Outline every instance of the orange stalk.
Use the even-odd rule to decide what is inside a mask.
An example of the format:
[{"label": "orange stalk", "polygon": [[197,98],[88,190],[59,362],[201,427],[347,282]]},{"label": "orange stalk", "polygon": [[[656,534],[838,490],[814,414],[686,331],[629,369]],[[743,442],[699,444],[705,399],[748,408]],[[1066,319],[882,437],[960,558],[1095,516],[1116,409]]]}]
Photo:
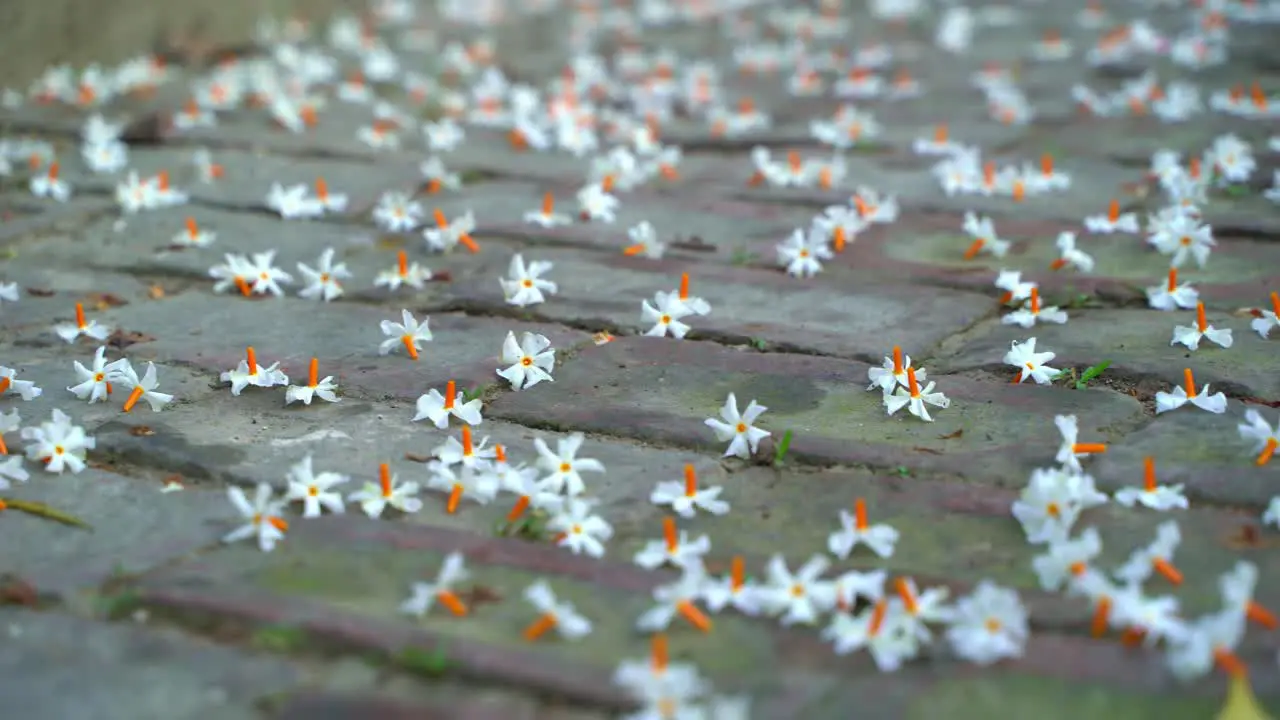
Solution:
[{"label": "orange stalk", "polygon": [[687,496],[691,497],[697,494],[697,479],[695,470],[693,464],[686,464],[685,469],[685,491]]},{"label": "orange stalk", "polygon": [[1171,583],[1175,585],[1180,585],[1184,579],[1182,573],[1178,570],[1166,559],[1157,557],[1152,561],[1153,569]]},{"label": "orange stalk", "polygon": [[83,328],[86,326],[85,312],[82,303],[77,302],[75,306],[75,315],[78,328]]},{"label": "orange stalk", "polygon": [[243,296],[248,297],[252,294],[252,289],[249,283],[241,276],[236,276],[234,281],[237,287],[241,292]]},{"label": "orange stalk", "polygon": [[446,508],[446,512],[453,515],[456,511],[464,491],[463,486],[455,484],[452,489],[448,498]]},{"label": "orange stalk", "polygon": [[468,234],[465,233],[459,236],[459,243],[466,247],[468,251],[474,254],[479,252],[480,248],[474,239]]},{"label": "orange stalk", "polygon": [[282,533],[287,532],[289,527],[288,522],[282,518],[274,516],[270,516],[265,519],[270,525]]},{"label": "orange stalk", "polygon": [[246,363],[248,367],[248,374],[252,375],[256,375],[258,365],[256,361],[256,353],[253,347],[251,346],[246,347]]},{"label": "orange stalk", "polygon": [[543,198],[541,211],[544,216],[549,216],[552,214],[554,207],[554,195],[550,192],[546,192]]},{"label": "orange stalk", "polygon": [[469,425],[464,425],[461,430],[461,443],[463,450],[463,455],[467,457],[473,455],[473,446],[471,430]]},{"label": "orange stalk", "polygon": [[[444,409],[453,409],[456,397],[456,383],[453,379],[447,382],[443,405]],[[499,454],[502,454],[501,446],[497,446]]]},{"label": "orange stalk", "polygon": [[415,345],[413,337],[409,335],[404,335],[402,338],[402,342],[406,350],[411,359],[418,360],[418,350]]},{"label": "orange stalk", "polygon": [[914,398],[919,396],[919,388],[914,367],[910,367],[905,371],[907,372],[910,396]]},{"label": "orange stalk", "polygon": [[131,393],[126,400],[123,406],[123,412],[128,413],[143,395],[146,390],[140,385],[134,387]]},{"label": "orange stalk", "polygon": [[1264,466],[1270,461],[1276,452],[1277,448],[1280,443],[1275,437],[1269,437],[1266,442],[1263,449],[1260,453],[1255,462],[1256,466]]},{"label": "orange stalk", "polygon": [[712,621],[700,610],[689,601],[685,600],[678,603],[677,608],[680,615],[693,626],[700,631],[704,632],[710,632],[712,628]]},{"label": "orange stalk", "polygon": [[1267,629],[1276,629],[1279,624],[1275,615],[1271,612],[1254,601],[1250,600],[1246,606],[1246,615],[1248,619],[1262,626]]},{"label": "orange stalk", "polygon": [[1171,293],[1175,291],[1177,287],[1177,280],[1178,276],[1176,268],[1171,268],[1168,273],[1167,286],[1167,292]]},{"label": "orange stalk", "polygon": [[379,481],[381,492],[384,497],[389,497],[392,493],[392,482],[389,464],[381,463],[379,470]]},{"label": "orange stalk", "polygon": [[1196,388],[1192,371],[1189,367],[1184,370],[1184,389],[1188,397],[1194,397],[1196,394]]},{"label": "orange stalk", "polygon": [[1199,332],[1204,333],[1208,326],[1205,315],[1204,302],[1197,303],[1197,328]]},{"label": "orange stalk", "polygon": [[865,502],[863,498],[857,498],[855,501],[855,528],[861,532],[867,530],[867,518]]},{"label": "orange stalk", "polygon": [[903,603],[904,609],[908,614],[915,615],[918,611],[917,598],[906,578],[898,577],[895,583],[896,590]]},{"label": "orange stalk", "polygon": [[316,387],[318,384],[318,359],[314,357],[310,360],[309,369],[309,387]]},{"label": "orange stalk", "polygon": [[558,622],[556,616],[551,613],[545,613],[531,624],[525,628],[522,634],[525,639],[531,642],[535,641],[554,627]]},{"label": "orange stalk", "polygon": [[669,662],[669,658],[667,638],[665,634],[659,633],[653,636],[651,640],[651,666],[656,671],[664,671],[668,666]]},{"label": "orange stalk", "polygon": [[731,570],[730,574],[731,582],[731,588],[736,591],[742,588],[745,582],[745,562],[742,556],[735,556],[731,561]]},{"label": "orange stalk", "polygon": [[1100,637],[1105,634],[1108,626],[1108,620],[1112,604],[1110,598],[1106,597],[1101,597],[1098,601],[1092,621],[1091,626],[1091,632],[1094,637]]},{"label": "orange stalk", "polygon": [[682,273],[679,289],[679,298],[682,300],[687,300],[689,296],[689,288],[690,282],[688,273]]},{"label": "orange stalk", "polygon": [[1118,221],[1120,214],[1120,205],[1118,200],[1114,199],[1110,201],[1108,213],[1108,219],[1112,224]]},{"label": "orange stalk", "polygon": [[506,522],[513,523],[521,517],[531,502],[529,496],[521,496],[516,502],[512,509],[506,517]]},{"label": "orange stalk", "polygon": [[900,346],[895,345],[892,350],[893,368],[893,375],[896,376],[901,374],[903,370],[903,354]]},{"label": "orange stalk", "polygon": [[468,609],[459,597],[451,591],[441,591],[437,596],[438,601],[456,616],[462,617],[467,615]]},{"label": "orange stalk", "polygon": [[964,259],[970,260],[977,256],[985,244],[984,240],[980,238],[974,240],[964,253]]},{"label": "orange stalk", "polygon": [[1149,456],[1144,459],[1144,487],[1147,492],[1155,492],[1157,485],[1154,458]]},{"label": "orange stalk", "polygon": [[407,277],[409,266],[406,251],[400,250],[398,253],[398,274],[402,277]]},{"label": "orange stalk", "polygon": [[1100,443],[1077,443],[1072,445],[1072,452],[1075,454],[1096,454],[1105,453],[1107,449],[1107,445]]},{"label": "orange stalk", "polygon": [[645,244],[634,244],[623,249],[623,254],[627,256],[633,256],[638,255],[644,252],[645,248]]},{"label": "orange stalk", "polygon": [[677,528],[674,519],[668,516],[664,518],[663,522],[664,530],[664,537],[667,550],[672,553],[676,551],[679,545]]}]

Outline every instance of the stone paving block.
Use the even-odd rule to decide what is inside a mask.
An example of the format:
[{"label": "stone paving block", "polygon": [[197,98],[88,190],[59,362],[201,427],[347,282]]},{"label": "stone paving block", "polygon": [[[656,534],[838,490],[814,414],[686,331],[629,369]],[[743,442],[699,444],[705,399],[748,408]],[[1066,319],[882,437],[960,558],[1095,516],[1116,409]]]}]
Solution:
[{"label": "stone paving block", "polygon": [[1224,416],[1209,416],[1204,412],[1176,411],[1161,415],[1151,423],[1111,445],[1089,468],[1101,487],[1113,488],[1142,482],[1144,457],[1154,457],[1159,482],[1167,484],[1185,484],[1188,497],[1245,508],[1237,520],[1240,525],[1259,522],[1268,500],[1280,493],[1280,467],[1274,461],[1263,467],[1256,467],[1252,444],[1241,438],[1237,429],[1247,409],[1256,409],[1270,422],[1275,422],[1280,415],[1280,411],[1261,405],[1232,402]]},{"label": "stone paving block", "polygon": [[57,613],[44,613],[0,607],[0,625],[9,628],[4,645],[0,646],[0,665],[4,678],[0,685],[7,703],[31,720],[64,720],[71,717],[87,720],[238,720],[256,715],[253,704],[259,698],[296,687],[302,679],[297,669],[286,662],[215,644],[170,630],[132,624],[108,624]]},{"label": "stone paving block", "polygon": [[[429,323],[436,340],[425,344],[416,363],[399,351],[387,356],[378,355],[378,345],[384,338],[379,328],[380,320],[400,321],[400,307],[374,307],[339,301],[324,306],[296,298],[224,299],[215,303],[205,292],[184,293],[157,303],[132,305],[126,313],[104,312],[101,321],[120,325],[126,320],[129,328],[155,339],[131,347],[160,363],[183,363],[210,374],[211,381],[243,359],[246,346],[253,346],[263,367],[277,361],[295,378],[304,378],[311,357],[319,357],[321,372],[340,376],[349,392],[415,398],[426,388],[454,379],[468,387],[498,382],[497,370],[504,337],[508,331],[544,333],[561,353],[588,339],[588,335],[562,327],[456,314],[433,314]],[[425,313],[411,309],[420,322]],[[235,328],[234,338],[227,335],[227,328]]]},{"label": "stone paving block", "polygon": [[79,518],[93,527],[92,531],[74,528],[21,512],[7,511],[0,527],[0,567],[19,576],[43,592],[67,594],[90,589],[119,574],[143,571],[176,559],[215,542],[234,526],[236,514],[223,491],[193,491],[162,494],[160,483],[140,481],[91,467],[79,474],[50,475],[28,464],[31,480],[5,492],[16,499],[47,504],[56,510]]},{"label": "stone paving block", "polygon": [[959,352],[936,362],[940,370],[949,372],[982,367],[1001,373],[1012,369],[1000,364],[1011,343],[1037,337],[1037,350],[1058,353],[1051,366],[1086,368],[1108,359],[1113,362],[1104,374],[1141,381],[1150,379],[1166,393],[1183,382],[1181,368],[1191,368],[1198,386],[1209,384],[1211,391],[1222,390],[1232,397],[1251,396],[1269,400],[1280,398],[1280,383],[1272,369],[1276,343],[1262,338],[1249,328],[1245,318],[1237,318],[1221,312],[1206,312],[1206,319],[1212,326],[1232,329],[1234,342],[1230,348],[1221,348],[1205,340],[1194,353],[1182,345],[1169,345],[1174,327],[1195,325],[1195,313],[1120,309],[1067,310],[1070,320],[1064,324],[1040,324],[1027,329],[990,320],[983,332],[977,330]]},{"label": "stone paving block", "polygon": [[734,392],[742,409],[753,398],[769,408],[760,425],[774,433],[773,441],[762,442],[762,455],[772,456],[773,444],[787,428],[795,432],[789,452],[809,462],[901,467],[987,477],[996,482],[1022,482],[1031,468],[1050,462],[1059,440],[1051,418],[1060,413],[1090,418],[1116,436],[1144,420],[1139,401],[1115,392],[1086,393],[1055,387],[1031,394],[1028,388],[962,375],[941,375],[937,387],[954,401],[951,408],[934,413],[936,421],[928,424],[909,416],[887,417],[877,393],[865,391],[867,365],[828,358],[752,351],[670,339],[619,338],[608,344],[584,350],[559,381],[554,399],[509,394],[496,399],[489,410],[494,417],[526,423],[582,429],[709,450],[722,448],[702,420],[716,416],[728,393]]},{"label": "stone paving block", "polygon": [[[606,323],[608,328],[629,333],[645,333],[651,326],[642,322],[640,299],[652,300],[655,291],[672,292],[678,288],[682,271],[690,273],[690,292],[712,304],[711,314],[683,319],[694,328],[690,337],[710,337],[733,343],[765,342],[768,347],[871,360],[883,356],[882,343],[895,342],[926,350],[961,328],[971,324],[991,311],[991,301],[974,293],[946,290],[919,293],[893,284],[847,283],[825,276],[804,280],[788,277],[782,271],[701,264],[689,265],[667,259],[660,261],[614,255],[590,255],[566,249],[516,247],[526,261],[545,260],[556,264],[546,278],[559,281],[560,292],[530,309],[536,316],[564,322]],[[444,285],[440,291],[468,305],[501,312],[505,303],[496,277],[505,276],[508,253],[488,253],[479,274],[494,280]]]}]

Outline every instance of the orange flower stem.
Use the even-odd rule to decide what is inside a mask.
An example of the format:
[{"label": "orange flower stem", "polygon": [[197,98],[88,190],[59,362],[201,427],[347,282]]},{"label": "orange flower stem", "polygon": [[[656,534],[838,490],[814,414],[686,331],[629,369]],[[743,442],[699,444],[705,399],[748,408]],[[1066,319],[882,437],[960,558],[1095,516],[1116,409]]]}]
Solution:
[{"label": "orange flower stem", "polygon": [[408,335],[402,336],[402,342],[409,356],[413,360],[418,360],[419,354],[416,346],[412,337]]},{"label": "orange flower stem", "polygon": [[1194,397],[1196,394],[1196,388],[1192,371],[1189,367],[1184,370],[1184,389],[1188,397]]},{"label": "orange flower stem", "polygon": [[78,328],[84,328],[86,324],[84,309],[82,303],[77,302],[75,306],[75,315]]},{"label": "orange flower stem", "polygon": [[1091,624],[1091,632],[1094,637],[1102,637],[1106,632],[1108,625],[1108,620],[1112,604],[1110,598],[1106,597],[1099,598]]},{"label": "orange flower stem", "polygon": [[381,463],[379,470],[380,488],[383,496],[386,497],[392,495],[392,486],[390,469],[388,463]]},{"label": "orange flower stem", "polygon": [[1265,628],[1271,630],[1277,629],[1278,624],[1277,617],[1271,612],[1251,599],[1246,606],[1246,615],[1248,619]]},{"label": "orange flower stem", "polygon": [[127,413],[131,411],[133,407],[144,394],[145,389],[140,385],[134,387],[132,391],[126,400],[123,406],[123,411]]},{"label": "orange flower stem", "polygon": [[1154,570],[1174,585],[1180,585],[1183,581],[1183,574],[1178,570],[1167,560],[1163,558],[1155,558],[1152,562]]},{"label": "orange flower stem", "polygon": [[964,257],[966,260],[970,260],[977,256],[986,243],[983,239],[979,238],[974,240],[964,253]]},{"label": "orange flower stem", "polygon": [[663,522],[664,526],[664,537],[667,548],[669,552],[674,552],[678,546],[678,535],[675,520],[669,516],[664,518]]},{"label": "orange flower stem", "polygon": [[459,236],[459,243],[463,245],[468,251],[474,254],[479,252],[480,248],[477,242],[468,234],[465,233]]},{"label": "orange flower stem", "polygon": [[679,289],[679,298],[682,300],[687,300],[689,296],[689,288],[690,282],[688,273],[682,273]]},{"label": "orange flower stem", "polygon": [[463,485],[454,485],[452,488],[446,506],[446,512],[453,515],[456,511],[464,491]]},{"label": "orange flower stem", "polygon": [[680,602],[677,606],[678,612],[684,619],[701,632],[710,632],[712,628],[712,621],[700,610],[689,601],[685,600]]},{"label": "orange flower stem", "polygon": [[313,357],[310,361],[309,368],[309,387],[316,387],[319,381],[318,376],[318,358]]},{"label": "orange flower stem", "polygon": [[450,591],[441,591],[437,596],[437,600],[445,607],[456,616],[461,617],[468,615],[468,608],[456,594]]},{"label": "orange flower stem", "polygon": [[1147,492],[1155,492],[1157,485],[1154,458],[1149,456],[1144,459],[1144,487]]},{"label": "orange flower stem", "polygon": [[525,628],[522,634],[525,639],[531,642],[535,641],[554,627],[558,622],[556,616],[551,613],[545,613],[531,624]]},{"label": "orange flower stem", "polygon": [[1276,437],[1269,437],[1255,462],[1256,466],[1265,466],[1272,458],[1276,452],[1277,448],[1280,443]]},{"label": "orange flower stem", "polygon": [[867,528],[867,515],[865,502],[863,498],[857,498],[855,501],[855,526],[858,531],[865,531]]},{"label": "orange flower stem", "polygon": [[506,515],[506,523],[513,523],[521,517],[530,504],[530,498],[526,495],[522,495],[515,503],[511,511]]}]

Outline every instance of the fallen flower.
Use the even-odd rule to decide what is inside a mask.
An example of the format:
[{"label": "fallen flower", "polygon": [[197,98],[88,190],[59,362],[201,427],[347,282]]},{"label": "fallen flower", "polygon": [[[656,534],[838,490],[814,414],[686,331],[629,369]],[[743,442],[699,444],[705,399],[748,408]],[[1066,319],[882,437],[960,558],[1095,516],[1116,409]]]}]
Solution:
[{"label": "fallen flower", "polygon": [[82,335],[101,342],[105,341],[109,336],[112,329],[94,320],[86,320],[83,304],[78,302],[75,306],[75,323],[60,323],[54,326],[54,332],[66,342],[73,343]]},{"label": "fallen flower", "polygon": [[379,483],[366,482],[360,490],[347,497],[348,501],[360,503],[361,509],[371,518],[379,518],[388,506],[404,513],[415,513],[422,509],[422,501],[416,497],[421,486],[415,482],[398,483],[398,477],[391,473],[388,464],[384,463],[379,466]]},{"label": "fallen flower", "polygon": [[1206,338],[1224,348],[1229,348],[1233,345],[1232,329],[1218,329],[1208,324],[1206,320],[1204,302],[1199,302],[1196,307],[1197,311],[1196,325],[1187,326],[1175,326],[1170,345],[1181,344],[1193,351],[1198,349],[1201,340]]},{"label": "fallen flower", "polygon": [[319,397],[328,402],[340,402],[334,391],[338,388],[332,376],[326,376],[321,380],[318,375],[318,359],[313,357],[309,365],[308,382],[307,386],[291,385],[286,388],[285,403],[287,405],[300,401],[307,405],[311,404],[313,397]]},{"label": "fallen flower", "polygon": [[123,362],[116,377],[117,381],[132,389],[122,408],[125,413],[130,412],[136,403],[140,400],[145,400],[153,412],[159,412],[162,408],[173,400],[173,395],[157,392],[158,380],[156,365],[149,361],[144,375],[140,378],[131,364],[126,360],[116,361]]},{"label": "fallen flower", "polygon": [[270,552],[280,540],[284,538],[288,528],[287,522],[280,516],[283,512],[283,503],[272,498],[272,487],[266,483],[259,483],[256,487],[253,503],[249,502],[242,488],[235,486],[228,487],[228,498],[236,509],[247,522],[221,538],[223,543],[233,543],[256,536],[259,547],[264,552]]},{"label": "fallen flower", "polygon": [[220,382],[230,383],[232,394],[237,397],[248,385],[267,388],[279,385],[288,385],[290,379],[279,368],[279,362],[274,363],[265,369],[256,363],[256,353],[253,347],[247,347],[245,356],[234,370],[222,372],[220,376]]},{"label": "fallen flower", "polygon": [[509,367],[496,369],[496,373],[508,381],[513,390],[526,390],[543,381],[553,381],[552,372],[555,362],[555,350],[550,348],[551,341],[543,335],[530,332],[524,332],[521,341],[517,342],[514,332],[509,332],[503,344],[501,361]]},{"label": "fallen flower", "polygon": [[1209,394],[1209,383],[1205,385],[1197,391],[1191,369],[1187,367],[1184,371],[1184,386],[1177,386],[1172,393],[1160,391],[1155,394],[1156,412],[1158,414],[1179,408],[1189,402],[1199,408],[1217,414],[1225,412],[1228,401],[1223,393]]},{"label": "fallen flower", "polygon": [[885,394],[882,399],[888,415],[893,415],[906,406],[909,413],[926,422],[932,422],[933,420],[926,408],[926,403],[944,409],[950,407],[950,399],[940,392],[933,392],[936,382],[930,381],[922,389],[918,383],[915,368],[907,367],[908,384],[906,388],[897,386],[892,394]]},{"label": "fallen flower", "polygon": [[717,516],[724,514],[730,510],[730,504],[718,498],[724,488],[720,487],[699,488],[696,473],[693,464],[686,464],[684,481],[660,481],[650,495],[650,501],[657,505],[669,505],[680,517],[691,518],[696,516],[698,508]]},{"label": "fallen flower", "polygon": [[1144,459],[1144,485],[1142,489],[1127,487],[1121,489],[1114,494],[1115,501],[1127,507],[1132,507],[1138,504],[1160,511],[1175,509],[1186,509],[1189,505],[1188,500],[1183,493],[1183,485],[1159,485],[1156,481],[1154,458],[1149,456]]},{"label": "fallen flower", "polygon": [[456,616],[461,617],[468,615],[468,609],[455,590],[457,585],[469,578],[469,574],[464,565],[464,559],[461,553],[453,552],[446,556],[435,581],[430,583],[413,583],[411,587],[411,596],[400,605],[400,612],[422,618],[437,602]]},{"label": "fallen flower", "polygon": [[886,524],[869,525],[867,521],[865,500],[859,497],[855,501],[855,511],[852,515],[846,510],[840,510],[839,516],[842,529],[828,536],[828,549],[836,558],[846,559],[857,545],[864,544],[880,557],[885,558],[892,556],[896,543],[899,538],[899,532],[891,526]]},{"label": "fallen flower", "polygon": [[704,424],[712,428],[719,442],[731,441],[724,454],[725,457],[732,456],[748,459],[757,452],[760,441],[772,434],[755,426],[755,421],[768,409],[752,399],[743,413],[739,413],[735,394],[731,392],[720,410],[721,419],[709,418],[704,420]]},{"label": "fallen flower", "polygon": [[1020,370],[1015,382],[1022,383],[1029,377],[1039,384],[1050,384],[1059,371],[1054,368],[1044,364],[1053,360],[1057,355],[1051,351],[1036,352],[1036,338],[1033,337],[1022,343],[1012,342],[1010,351],[1004,356],[1004,362]]},{"label": "fallen flower", "polygon": [[450,414],[470,425],[475,426],[482,423],[481,411],[482,401],[478,397],[466,402],[458,403],[457,398],[455,381],[451,380],[447,382],[445,395],[441,395],[434,387],[416,400],[416,413],[411,421],[416,422],[428,418],[438,429],[447,429]]},{"label": "fallen flower", "polygon": [[402,309],[402,320],[399,324],[388,320],[381,321],[380,326],[382,333],[389,337],[379,345],[379,355],[387,355],[398,345],[402,345],[412,360],[418,360],[420,348],[419,343],[432,341],[433,337],[429,327],[429,318],[425,317],[420,324],[407,309]]},{"label": "fallen flower", "polygon": [[570,640],[577,640],[589,634],[592,628],[591,622],[578,612],[571,603],[559,601],[545,581],[539,580],[526,588],[523,593],[524,599],[533,606],[539,614],[538,619],[524,629],[522,635],[528,641],[533,642],[553,628],[564,638]]},{"label": "fallen flower", "polygon": [[345,512],[345,505],[341,494],[331,488],[345,483],[349,480],[348,476],[332,472],[314,473],[312,455],[308,455],[290,468],[287,478],[288,485],[285,502],[298,501],[304,503],[303,518],[320,517],[322,508],[334,514],[341,514]]}]

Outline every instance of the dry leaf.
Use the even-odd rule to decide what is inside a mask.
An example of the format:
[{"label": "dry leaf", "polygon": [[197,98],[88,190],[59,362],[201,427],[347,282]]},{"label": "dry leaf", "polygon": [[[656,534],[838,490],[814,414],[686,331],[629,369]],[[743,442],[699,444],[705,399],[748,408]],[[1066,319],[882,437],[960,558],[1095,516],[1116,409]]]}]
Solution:
[{"label": "dry leaf", "polygon": [[139,425],[135,426],[132,426],[129,431],[130,435],[135,436],[150,436],[155,434],[154,430],[148,426],[144,425]]},{"label": "dry leaf", "polygon": [[56,294],[54,290],[30,287],[25,289],[28,294],[37,297],[50,297]]},{"label": "dry leaf", "polygon": [[917,446],[912,448],[914,451],[919,452],[936,455],[940,455],[944,454],[941,451],[925,447]]},{"label": "dry leaf", "polygon": [[946,434],[939,436],[939,439],[945,440],[958,438],[962,436],[964,431],[963,429],[959,429],[951,433]]},{"label": "dry leaf", "polygon": [[430,462],[432,458],[429,456],[425,456],[409,453],[405,453],[404,459],[411,462],[424,463]]},{"label": "dry leaf", "polygon": [[126,300],[116,295],[109,293],[95,293],[85,297],[84,300],[92,305],[96,310],[101,311],[128,304]]},{"label": "dry leaf", "polygon": [[117,349],[123,349],[133,344],[149,342],[155,340],[155,337],[139,332],[133,331],[129,331],[117,328],[107,339],[108,346]]},{"label": "dry leaf", "polygon": [[161,285],[152,285],[148,290],[148,297],[154,300],[163,299],[166,295],[166,291]]}]

